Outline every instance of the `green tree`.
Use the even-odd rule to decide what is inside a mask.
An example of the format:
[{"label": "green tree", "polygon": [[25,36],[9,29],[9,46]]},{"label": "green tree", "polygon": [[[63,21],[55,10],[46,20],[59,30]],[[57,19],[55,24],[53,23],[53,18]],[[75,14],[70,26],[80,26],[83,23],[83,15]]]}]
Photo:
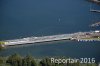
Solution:
[{"label": "green tree", "polygon": [[46,58],[42,60],[41,59],[40,64],[42,66],[54,66],[53,62],[52,64],[49,58]]},{"label": "green tree", "polygon": [[27,64],[26,59],[23,59],[22,64],[22,66],[27,66]]},{"label": "green tree", "polygon": [[23,60],[23,66],[37,66],[37,65],[34,59],[31,55],[27,55]]},{"label": "green tree", "polygon": [[13,66],[22,66],[22,59],[20,55],[19,54],[16,54],[12,55],[8,58],[7,63],[9,63]]},{"label": "green tree", "polygon": [[27,66],[31,66],[32,56],[31,55],[27,55],[26,58]]},{"label": "green tree", "polygon": [[0,57],[0,64],[4,63],[3,57]]},{"label": "green tree", "polygon": [[34,59],[32,59],[31,64],[31,66],[37,66],[37,64]]}]

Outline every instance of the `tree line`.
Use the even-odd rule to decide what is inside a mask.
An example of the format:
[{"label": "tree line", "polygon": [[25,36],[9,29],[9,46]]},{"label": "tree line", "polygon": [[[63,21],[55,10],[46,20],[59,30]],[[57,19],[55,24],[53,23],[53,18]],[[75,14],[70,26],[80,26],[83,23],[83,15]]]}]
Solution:
[{"label": "tree line", "polygon": [[71,63],[63,64],[61,63],[62,64],[52,63],[51,62],[50,58],[46,58],[39,60],[38,60],[34,58],[32,57],[34,56],[28,55],[24,57],[23,57],[18,54],[14,54],[6,57],[0,57],[0,66],[99,66],[95,63],[91,64],[86,63],[88,64],[80,64],[79,62],[71,64]]}]

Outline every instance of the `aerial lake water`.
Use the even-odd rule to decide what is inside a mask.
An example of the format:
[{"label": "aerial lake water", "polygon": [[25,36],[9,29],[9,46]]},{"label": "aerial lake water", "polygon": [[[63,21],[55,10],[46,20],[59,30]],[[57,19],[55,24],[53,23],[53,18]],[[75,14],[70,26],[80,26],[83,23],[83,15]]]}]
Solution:
[{"label": "aerial lake water", "polygon": [[[84,31],[99,30],[100,28],[100,27],[94,28],[89,27],[90,24],[100,21],[100,14],[98,13],[94,13],[89,11],[90,9],[90,7],[94,9],[100,9],[100,6],[86,1],[87,0],[1,0],[0,3],[0,40],[3,40],[20,38],[34,36],[54,35],[59,34],[72,33],[81,31],[84,32]],[[100,61],[100,42],[81,42],[67,41],[65,40],[63,41],[50,42],[31,44],[32,45],[20,46],[8,47],[7,49],[0,51],[0,56],[7,56],[16,53],[18,53],[24,56],[28,54],[30,54],[34,56],[34,57],[38,57],[55,56],[63,56],[77,58],[83,57],[92,58],[96,58],[96,61]]]}]

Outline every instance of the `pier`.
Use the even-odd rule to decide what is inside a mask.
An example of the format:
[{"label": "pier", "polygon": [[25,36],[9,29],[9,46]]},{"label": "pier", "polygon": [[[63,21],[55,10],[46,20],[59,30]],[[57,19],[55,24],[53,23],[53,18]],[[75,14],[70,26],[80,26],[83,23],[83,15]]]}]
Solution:
[{"label": "pier", "polygon": [[80,41],[100,41],[100,31],[92,31],[88,32],[79,32],[70,34],[66,34],[54,35],[48,36],[34,37],[29,37],[18,39],[8,40],[0,41],[4,44],[1,44],[2,47],[10,46],[21,45],[30,44],[31,42],[31,44],[44,42],[57,41],[63,40],[67,40]]},{"label": "pier", "polygon": [[98,0],[87,0],[98,4],[100,4],[100,1]]},{"label": "pier", "polygon": [[96,22],[96,23],[90,25],[91,27],[95,27],[100,26],[100,22]]},{"label": "pier", "polygon": [[95,12],[100,13],[100,10],[98,10],[90,9],[91,12]]}]

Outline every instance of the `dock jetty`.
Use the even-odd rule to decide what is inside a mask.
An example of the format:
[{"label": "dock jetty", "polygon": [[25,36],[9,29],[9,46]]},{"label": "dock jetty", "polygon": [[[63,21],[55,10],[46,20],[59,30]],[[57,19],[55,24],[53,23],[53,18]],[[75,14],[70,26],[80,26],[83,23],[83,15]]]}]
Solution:
[{"label": "dock jetty", "polygon": [[90,25],[91,27],[95,27],[100,26],[100,22],[96,22],[96,23]]},{"label": "dock jetty", "polygon": [[90,12],[95,12],[100,13],[100,10],[90,9]]},{"label": "dock jetty", "polygon": [[93,2],[99,4],[100,4],[100,0],[89,0],[87,1]]},{"label": "dock jetty", "polygon": [[67,40],[80,41],[100,41],[100,31],[98,30],[96,31],[84,32],[80,32],[68,34],[66,34],[54,35],[48,36],[34,37],[33,36],[19,39],[8,40],[0,41],[4,44],[0,44],[2,47],[12,46],[19,45],[31,44],[44,42],[57,41],[63,40]]}]

